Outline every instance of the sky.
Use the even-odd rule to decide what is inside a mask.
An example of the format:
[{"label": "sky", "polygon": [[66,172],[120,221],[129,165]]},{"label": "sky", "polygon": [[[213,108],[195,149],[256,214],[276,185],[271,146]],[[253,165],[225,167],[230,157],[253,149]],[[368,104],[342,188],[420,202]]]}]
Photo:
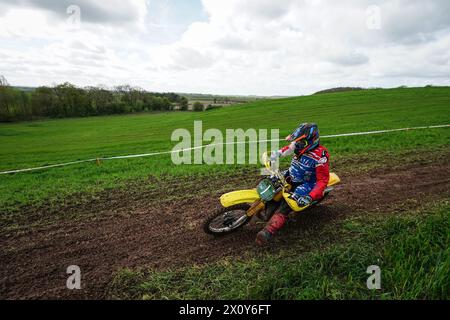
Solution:
[{"label": "sky", "polygon": [[450,1],[444,0],[225,0],[0,0],[0,75],[4,75],[10,84],[20,86],[37,86],[68,82],[81,86],[101,85],[109,87],[124,84],[141,87],[149,91],[246,95],[285,96],[309,94],[324,89],[343,86],[384,87],[439,85],[450,85]]}]

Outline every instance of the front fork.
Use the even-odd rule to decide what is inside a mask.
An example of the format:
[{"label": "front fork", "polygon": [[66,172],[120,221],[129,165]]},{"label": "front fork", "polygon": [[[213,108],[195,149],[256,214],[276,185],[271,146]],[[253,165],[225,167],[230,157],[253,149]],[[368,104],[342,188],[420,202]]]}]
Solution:
[{"label": "front fork", "polygon": [[263,210],[264,210],[265,206],[265,203],[261,200],[256,200],[247,211],[246,213],[248,217],[252,217],[256,215]]},{"label": "front fork", "polygon": [[[247,215],[248,217],[252,217],[259,214],[260,212],[266,208],[266,204],[260,198],[259,200],[255,201],[247,211]],[[278,202],[283,198],[283,194],[281,191],[277,193],[272,201]]]}]

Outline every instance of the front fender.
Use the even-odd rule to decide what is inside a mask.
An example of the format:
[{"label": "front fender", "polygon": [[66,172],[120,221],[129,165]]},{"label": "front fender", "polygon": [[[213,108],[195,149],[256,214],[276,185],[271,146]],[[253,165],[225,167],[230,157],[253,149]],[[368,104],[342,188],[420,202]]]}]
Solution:
[{"label": "front fender", "polygon": [[220,201],[223,207],[227,208],[238,204],[247,203],[253,203],[258,200],[260,199],[260,197],[255,188],[252,190],[241,190],[232,192],[225,194],[220,197]]}]

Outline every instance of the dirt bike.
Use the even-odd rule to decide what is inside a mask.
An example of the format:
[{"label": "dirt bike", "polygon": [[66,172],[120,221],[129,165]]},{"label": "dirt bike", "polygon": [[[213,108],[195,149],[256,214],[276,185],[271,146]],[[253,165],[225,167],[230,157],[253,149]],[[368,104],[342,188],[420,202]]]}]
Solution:
[{"label": "dirt bike", "polygon": [[264,221],[268,221],[283,201],[286,201],[294,214],[304,211],[316,205],[325,199],[333,190],[335,185],[340,184],[340,178],[334,173],[330,173],[330,179],[323,198],[306,206],[300,207],[297,202],[292,197],[291,189],[293,188],[291,184],[274,164],[265,152],[262,157],[266,168],[270,174],[268,177],[261,180],[256,189],[248,190],[240,190],[224,194],[220,198],[222,208],[213,213],[204,223],[204,231],[209,234],[218,235],[223,235],[231,233],[237,230],[250,222],[252,218],[257,217]]}]

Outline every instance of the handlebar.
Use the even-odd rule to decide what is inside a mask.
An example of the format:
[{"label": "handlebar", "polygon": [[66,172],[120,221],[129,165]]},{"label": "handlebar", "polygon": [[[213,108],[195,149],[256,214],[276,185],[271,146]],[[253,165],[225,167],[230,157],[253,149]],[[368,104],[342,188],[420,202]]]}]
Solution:
[{"label": "handlebar", "polygon": [[271,161],[269,156],[268,156],[267,152],[264,152],[263,156],[262,154],[262,159],[264,163],[266,168],[270,173],[278,178],[284,186],[288,185],[284,176],[280,171],[278,167],[274,167],[272,161]]}]

